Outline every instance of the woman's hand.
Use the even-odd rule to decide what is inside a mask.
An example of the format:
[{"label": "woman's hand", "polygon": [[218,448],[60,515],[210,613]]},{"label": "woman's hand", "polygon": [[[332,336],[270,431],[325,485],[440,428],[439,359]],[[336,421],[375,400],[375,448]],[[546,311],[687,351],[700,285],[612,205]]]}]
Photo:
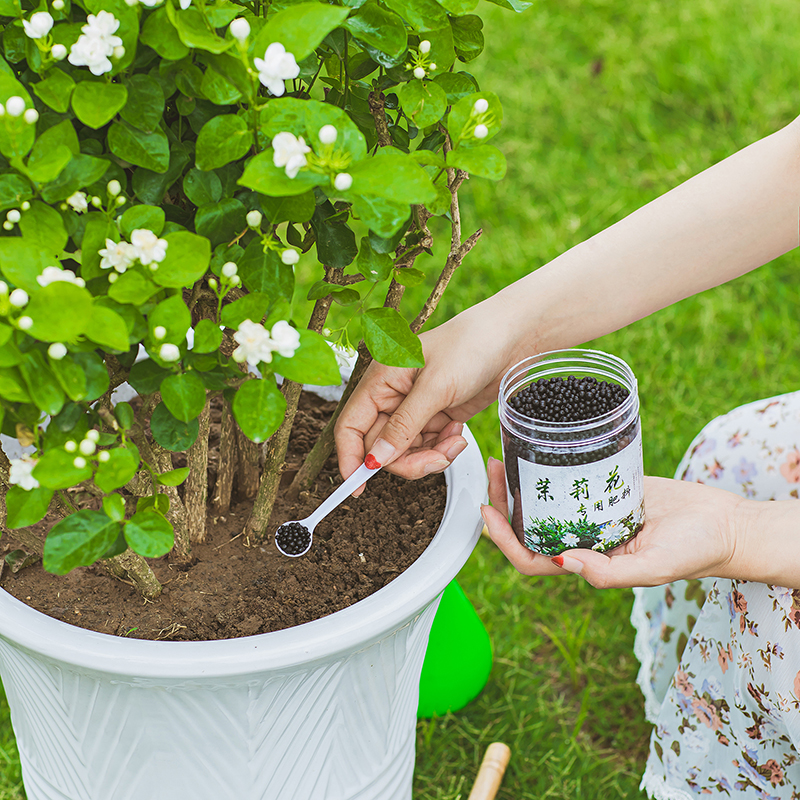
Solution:
[{"label": "woman's hand", "polygon": [[733,493],[696,483],[646,476],[644,486],[646,521],[644,527],[633,539],[606,553],[583,549],[569,550],[554,558],[534,553],[520,543],[508,522],[505,475],[502,462],[489,459],[489,497],[494,507],[485,506],[482,510],[491,538],[521,573],[531,575],[578,573],[597,588],[661,585],[676,580],[709,576],[730,577],[748,577],[735,573],[744,568],[737,558],[737,522],[742,506],[748,502]]}]

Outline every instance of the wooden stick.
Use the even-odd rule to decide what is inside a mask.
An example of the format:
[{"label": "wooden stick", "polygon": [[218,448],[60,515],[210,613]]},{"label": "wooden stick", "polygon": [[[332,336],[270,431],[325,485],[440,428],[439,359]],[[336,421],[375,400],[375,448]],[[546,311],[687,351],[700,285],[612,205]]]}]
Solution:
[{"label": "wooden stick", "polygon": [[489,745],[484,756],[468,800],[494,800],[501,783],[511,755],[510,748],[505,744],[498,741]]}]

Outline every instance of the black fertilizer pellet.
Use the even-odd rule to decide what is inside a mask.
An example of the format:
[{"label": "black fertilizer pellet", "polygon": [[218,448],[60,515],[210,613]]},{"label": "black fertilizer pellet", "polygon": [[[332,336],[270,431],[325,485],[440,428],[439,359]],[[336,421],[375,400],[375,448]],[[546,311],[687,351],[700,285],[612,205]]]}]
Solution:
[{"label": "black fertilizer pellet", "polygon": [[552,422],[574,422],[588,420],[610,412],[622,404],[629,394],[628,390],[617,384],[605,381],[598,381],[592,377],[578,378],[574,376],[539,379],[510,398],[508,403],[513,409],[527,417]]},{"label": "black fertilizer pellet", "polygon": [[279,548],[287,555],[298,555],[302,553],[307,549],[311,539],[311,533],[308,528],[301,524],[296,522],[292,522],[283,525],[279,527],[275,535],[275,541]]}]

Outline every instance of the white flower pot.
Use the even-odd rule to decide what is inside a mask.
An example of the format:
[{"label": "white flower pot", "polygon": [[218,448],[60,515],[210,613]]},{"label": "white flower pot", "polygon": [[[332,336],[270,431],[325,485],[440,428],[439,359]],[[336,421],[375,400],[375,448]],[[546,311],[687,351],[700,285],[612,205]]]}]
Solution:
[{"label": "white flower pot", "polygon": [[0,666],[19,749],[28,800],[364,800],[411,800],[419,679],[431,626],[442,591],[462,567],[477,542],[482,525],[479,506],[486,494],[485,466],[473,437],[465,430],[470,445],[447,471],[447,506],[440,529],[423,555],[405,572],[372,596],[332,615],[290,629],[238,639],[204,642],[159,642],[127,639],[81,629],[41,614],[0,589]]}]

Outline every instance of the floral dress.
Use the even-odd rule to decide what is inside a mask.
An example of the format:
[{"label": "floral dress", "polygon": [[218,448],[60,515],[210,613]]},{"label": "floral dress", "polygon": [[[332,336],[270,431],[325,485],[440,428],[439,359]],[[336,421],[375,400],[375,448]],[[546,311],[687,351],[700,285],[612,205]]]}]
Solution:
[{"label": "floral dress", "polygon": [[[641,787],[655,800],[683,800],[709,794],[752,800],[800,800],[800,590],[737,580],[707,578],[636,590],[632,621],[636,631],[635,652],[641,663],[638,681],[644,695],[646,716],[655,725]],[[709,423],[691,444],[675,477],[712,485],[758,500],[797,499],[800,492],[800,391],[741,406]]]}]

